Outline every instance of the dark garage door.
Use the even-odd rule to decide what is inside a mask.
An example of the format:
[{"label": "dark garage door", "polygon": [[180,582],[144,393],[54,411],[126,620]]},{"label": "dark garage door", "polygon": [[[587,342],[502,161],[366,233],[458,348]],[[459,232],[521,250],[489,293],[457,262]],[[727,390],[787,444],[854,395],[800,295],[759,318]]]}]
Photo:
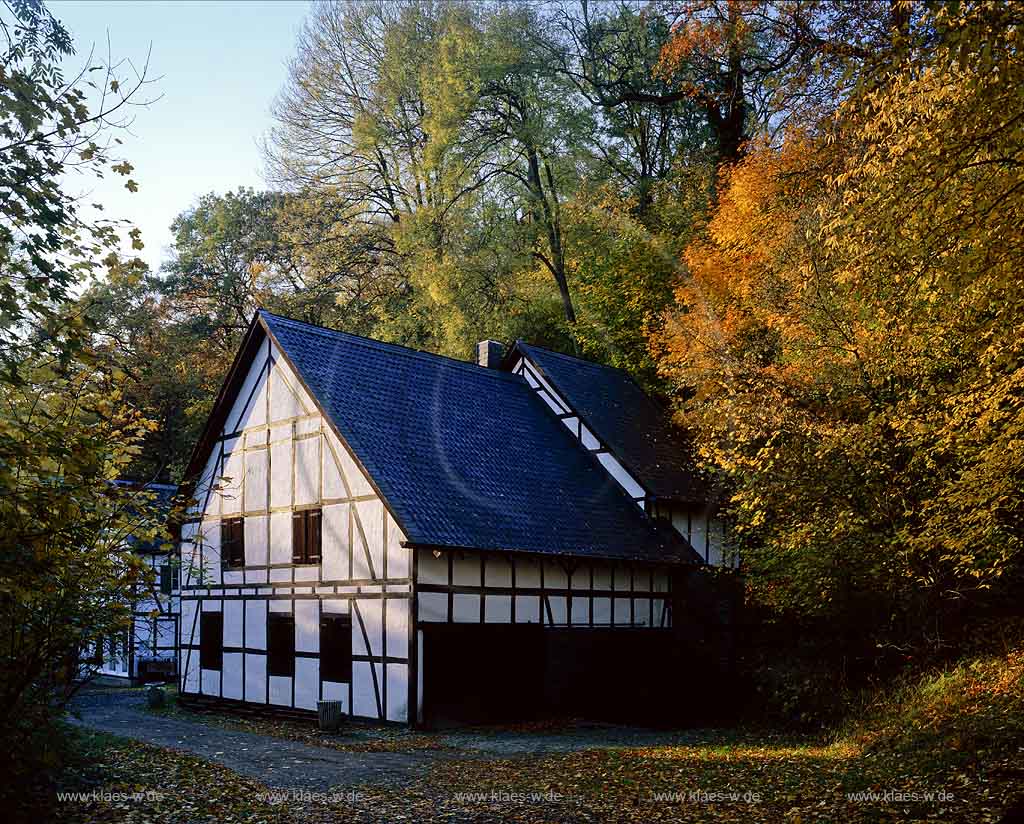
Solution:
[{"label": "dark garage door", "polygon": [[545,705],[549,713],[599,720],[661,724],[676,721],[680,704],[680,664],[678,638],[668,629],[595,627],[591,628],[555,628],[545,631]]},{"label": "dark garage door", "polygon": [[539,625],[438,625],[424,625],[423,686],[424,721],[431,725],[527,719],[555,715],[607,720],[663,723],[672,720],[679,703],[679,661],[676,640],[669,630],[614,628],[543,628]]},{"label": "dark garage door", "polygon": [[435,725],[451,722],[469,723],[533,718],[540,710],[544,665],[543,629],[538,625],[511,625],[441,624],[424,626],[423,673],[423,702],[425,723]]}]

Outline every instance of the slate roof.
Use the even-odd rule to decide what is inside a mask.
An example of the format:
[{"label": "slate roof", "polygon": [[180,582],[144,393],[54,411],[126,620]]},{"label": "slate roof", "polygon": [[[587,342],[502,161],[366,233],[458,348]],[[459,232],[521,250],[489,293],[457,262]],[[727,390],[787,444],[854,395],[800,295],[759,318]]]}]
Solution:
[{"label": "slate roof", "polygon": [[326,415],[360,461],[392,511],[411,544],[649,561],[695,562],[698,558],[688,543],[670,528],[650,521],[547,409],[521,377],[505,372],[302,323],[261,311],[259,318]]},{"label": "slate roof", "polygon": [[703,505],[707,500],[709,492],[690,459],[691,449],[684,436],[670,424],[667,412],[652,400],[625,371],[517,341],[515,347],[533,362],[552,386],[573,408],[583,421],[652,496]]}]

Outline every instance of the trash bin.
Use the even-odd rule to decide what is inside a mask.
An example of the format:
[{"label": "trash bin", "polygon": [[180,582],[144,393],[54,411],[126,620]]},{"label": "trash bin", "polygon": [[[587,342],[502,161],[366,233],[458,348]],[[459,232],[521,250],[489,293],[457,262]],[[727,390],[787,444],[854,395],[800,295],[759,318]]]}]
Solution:
[{"label": "trash bin", "polygon": [[162,684],[153,684],[147,688],[146,694],[147,706],[152,709],[160,708],[165,705],[166,697]]},{"label": "trash bin", "polygon": [[337,700],[317,701],[319,729],[322,731],[336,731],[340,728],[342,716],[342,702]]}]

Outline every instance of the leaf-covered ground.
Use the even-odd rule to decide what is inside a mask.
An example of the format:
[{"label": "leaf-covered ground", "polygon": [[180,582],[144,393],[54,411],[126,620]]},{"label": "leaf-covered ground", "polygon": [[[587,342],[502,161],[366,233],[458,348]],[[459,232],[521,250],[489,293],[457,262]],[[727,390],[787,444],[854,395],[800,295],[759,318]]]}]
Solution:
[{"label": "leaf-covered ground", "polygon": [[[925,681],[872,710],[833,743],[814,743],[767,732],[733,730],[707,733],[689,745],[589,750],[540,756],[468,757],[443,752],[424,777],[402,787],[366,786],[336,787],[333,796],[269,790],[260,783],[191,756],[108,736],[78,732],[87,765],[66,774],[62,789],[96,794],[57,802],[53,818],[68,822],[322,822],[333,821],[724,822],[878,822],[905,821],[997,822],[1024,794],[1024,654],[1016,653],[1004,658],[972,662]],[[258,730],[266,735],[280,723],[286,736],[295,731],[285,722],[265,722]],[[414,736],[396,736],[395,742],[412,745]],[[526,731],[543,738],[543,728]]]},{"label": "leaf-covered ground", "polygon": [[[976,822],[997,820],[1011,797],[1024,792],[1021,752],[963,754],[961,758],[905,757],[890,753],[860,753],[842,746],[821,747],[789,745],[782,741],[742,742],[723,734],[722,743],[691,747],[579,752],[543,758],[441,761],[425,779],[403,788],[337,787],[333,795],[269,790],[256,781],[188,755],[103,735],[83,734],[83,744],[98,755],[92,766],[67,783],[66,789],[88,795],[57,802],[57,819],[69,822],[230,822],[367,821],[742,821],[863,822],[923,820]],[[900,800],[894,793],[922,793],[918,801]],[[846,795],[864,792],[886,794],[875,800]]]}]

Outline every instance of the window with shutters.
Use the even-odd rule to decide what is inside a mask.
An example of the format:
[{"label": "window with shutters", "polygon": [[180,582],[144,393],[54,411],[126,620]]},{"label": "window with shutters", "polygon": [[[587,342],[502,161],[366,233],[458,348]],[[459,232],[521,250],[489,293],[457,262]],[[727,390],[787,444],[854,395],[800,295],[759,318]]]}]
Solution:
[{"label": "window with shutters", "polygon": [[202,612],[200,623],[200,667],[204,669],[221,670],[223,654],[223,614],[219,612]]},{"label": "window with shutters", "polygon": [[243,567],[245,562],[244,537],[244,518],[229,518],[221,521],[221,543],[222,565],[228,567]]},{"label": "window with shutters", "polygon": [[295,628],[294,619],[291,614],[269,612],[267,640],[268,648],[268,674],[274,676],[294,676],[295,664]]},{"label": "window with shutters", "polygon": [[320,508],[298,511],[294,512],[292,517],[293,529],[293,544],[292,563],[297,564],[319,564],[321,559],[322,527],[322,512]]},{"label": "window with shutters", "polygon": [[322,681],[343,682],[350,682],[352,671],[352,645],[351,638],[352,632],[351,615],[323,613],[321,617],[320,628],[320,675]]},{"label": "window with shutters", "polygon": [[170,595],[173,590],[173,580],[171,564],[167,563],[160,566],[159,571],[159,577],[160,593]]}]

